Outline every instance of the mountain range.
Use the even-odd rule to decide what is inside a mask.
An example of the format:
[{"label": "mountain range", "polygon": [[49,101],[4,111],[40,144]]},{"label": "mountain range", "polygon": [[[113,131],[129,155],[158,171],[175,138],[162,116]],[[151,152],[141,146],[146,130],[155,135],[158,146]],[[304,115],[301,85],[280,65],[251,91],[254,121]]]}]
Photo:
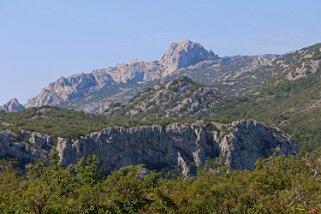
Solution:
[{"label": "mountain range", "polygon": [[[307,76],[310,73],[316,73],[320,67],[320,44],[282,55],[241,56],[221,57],[217,55],[211,50],[206,50],[201,44],[187,40],[177,43],[173,43],[159,61],[146,62],[136,59],[128,63],[117,64],[117,66],[94,70],[90,73],[75,74],[68,77],[62,77],[47,86],[36,96],[28,100],[25,106],[26,108],[43,106],[48,105],[74,109],[89,112],[102,112],[106,110],[110,104],[117,103],[122,103],[129,100],[136,95],[148,89],[153,87],[160,82],[169,81],[177,76],[186,76],[197,82],[207,85],[219,90],[223,94],[234,96],[242,96],[257,92],[257,88],[273,80],[277,81],[282,80],[297,80]],[[6,107],[1,109],[7,111]]]},{"label": "mountain range", "polygon": [[215,60],[219,58],[212,51],[208,51],[198,43],[194,43],[190,41],[186,41],[179,43],[174,43],[159,61],[146,62],[135,59],[129,63],[124,64],[119,64],[114,67],[109,67],[105,69],[99,69],[87,74],[76,74],[66,78],[62,77],[42,90],[40,94],[28,101],[25,107],[33,107],[47,105],[52,105],[77,109],[92,112],[103,109],[111,103],[117,101],[125,101],[150,86],[152,82],[163,78],[170,75],[175,71],[206,60]]},{"label": "mountain range", "polygon": [[[301,149],[310,151],[321,147],[319,141],[321,125],[321,88],[320,83],[321,65],[321,45],[317,44],[297,51],[281,55],[243,56],[221,57],[197,43],[188,40],[178,43],[174,43],[159,61],[147,62],[135,60],[127,64],[121,64],[85,74],[75,74],[68,77],[62,77],[45,88],[24,106],[14,99],[1,107],[0,118],[0,156],[17,158],[23,162],[34,161],[40,158],[48,159],[51,150],[55,148],[59,155],[61,163],[66,165],[74,163],[80,158],[95,154],[113,170],[126,165],[142,163],[160,166],[179,167],[183,174],[189,175],[192,169],[191,165],[203,165],[207,158],[225,159],[223,164],[238,169],[252,169],[256,159],[282,154],[295,154],[294,143]],[[293,135],[294,140],[286,133]]]}]

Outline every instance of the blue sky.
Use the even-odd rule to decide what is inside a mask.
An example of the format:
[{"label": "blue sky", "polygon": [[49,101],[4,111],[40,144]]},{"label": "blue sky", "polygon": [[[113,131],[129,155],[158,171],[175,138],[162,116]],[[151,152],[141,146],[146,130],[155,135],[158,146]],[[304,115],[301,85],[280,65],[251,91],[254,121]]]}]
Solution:
[{"label": "blue sky", "polygon": [[145,0],[45,0],[0,0],[0,103],[4,103],[11,98],[16,97],[23,103],[35,95],[45,86],[59,77],[81,72],[89,72],[94,69],[105,67],[137,58],[144,60],[158,60],[172,42],[189,39],[200,43],[220,55],[255,54],[273,53],[280,54],[321,42],[321,0],[221,0],[163,0],[159,1]]}]

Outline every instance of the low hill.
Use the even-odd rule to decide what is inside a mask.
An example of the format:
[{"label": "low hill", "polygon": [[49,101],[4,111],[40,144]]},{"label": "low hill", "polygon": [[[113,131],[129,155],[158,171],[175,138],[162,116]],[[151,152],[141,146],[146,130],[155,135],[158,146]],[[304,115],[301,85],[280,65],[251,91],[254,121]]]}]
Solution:
[{"label": "low hill", "polygon": [[107,116],[143,118],[146,120],[154,118],[181,118],[185,116],[194,117],[211,114],[213,113],[213,109],[218,108],[224,108],[227,102],[229,102],[228,97],[220,93],[213,88],[198,83],[185,76],[180,76],[166,83],[161,83],[155,86],[151,89],[145,92],[140,94],[129,101],[122,104],[115,104],[110,106],[106,112]]}]

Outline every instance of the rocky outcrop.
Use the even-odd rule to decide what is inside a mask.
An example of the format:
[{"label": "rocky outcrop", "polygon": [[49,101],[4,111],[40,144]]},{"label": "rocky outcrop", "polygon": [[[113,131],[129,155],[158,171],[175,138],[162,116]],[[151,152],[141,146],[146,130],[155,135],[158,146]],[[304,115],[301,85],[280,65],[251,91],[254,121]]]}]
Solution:
[{"label": "rocky outcrop", "polygon": [[1,106],[0,105],[0,110],[4,111],[5,112],[15,112],[20,111],[25,109],[25,107],[21,104],[19,102],[17,99],[18,98],[13,98],[15,99],[12,99],[7,103]]},{"label": "rocky outcrop", "polygon": [[226,160],[225,165],[230,166],[235,169],[254,169],[254,164],[256,160],[262,158],[271,157],[283,154],[295,154],[296,151],[293,145],[293,141],[291,137],[282,132],[281,130],[276,127],[269,127],[262,123],[255,121],[246,119],[238,122],[233,122],[231,126],[231,132],[223,137],[221,141],[220,146],[221,155]]},{"label": "rocky outcrop", "polygon": [[23,163],[35,161],[41,159],[48,161],[50,154],[52,148],[54,148],[53,139],[48,135],[33,132],[25,131],[21,131],[17,134],[9,131],[2,131],[0,134],[0,158],[16,158],[19,162]]},{"label": "rocky outcrop", "polygon": [[252,120],[244,120],[235,122],[226,129],[218,132],[213,132],[204,127],[198,127],[191,125],[183,125],[173,124],[165,127],[157,126],[144,126],[128,128],[121,127],[109,128],[103,130],[99,132],[88,135],[77,140],[68,140],[61,138],[58,139],[57,149],[61,162],[65,166],[76,162],[79,158],[94,154],[103,162],[109,171],[119,168],[123,166],[143,163],[152,168],[161,168],[165,166],[179,166],[184,174],[189,177],[193,172],[193,166],[199,166],[203,164],[207,158],[221,157],[225,160],[225,164],[236,169],[253,169],[255,161],[259,158],[266,158],[272,156],[283,154],[293,154],[296,152],[291,138],[277,129]]}]

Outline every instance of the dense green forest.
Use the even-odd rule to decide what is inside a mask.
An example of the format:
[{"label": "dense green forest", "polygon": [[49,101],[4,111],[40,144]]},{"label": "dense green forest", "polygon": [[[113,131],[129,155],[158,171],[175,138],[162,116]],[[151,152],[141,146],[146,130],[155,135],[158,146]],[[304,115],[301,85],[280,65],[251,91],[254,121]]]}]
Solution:
[{"label": "dense green forest", "polygon": [[198,170],[198,176],[191,178],[185,178],[178,176],[168,179],[163,179],[164,174],[155,172],[146,172],[142,165],[124,167],[105,177],[102,173],[103,168],[94,155],[80,160],[77,164],[62,168],[54,154],[50,166],[46,166],[41,161],[27,166],[24,175],[14,169],[14,163],[6,161],[1,162],[0,187],[0,213],[317,213],[321,208],[321,161],[314,156],[307,156],[303,157],[297,156],[287,157],[281,156],[272,159],[258,160],[254,171],[234,171],[225,167],[213,169],[210,162]]}]

